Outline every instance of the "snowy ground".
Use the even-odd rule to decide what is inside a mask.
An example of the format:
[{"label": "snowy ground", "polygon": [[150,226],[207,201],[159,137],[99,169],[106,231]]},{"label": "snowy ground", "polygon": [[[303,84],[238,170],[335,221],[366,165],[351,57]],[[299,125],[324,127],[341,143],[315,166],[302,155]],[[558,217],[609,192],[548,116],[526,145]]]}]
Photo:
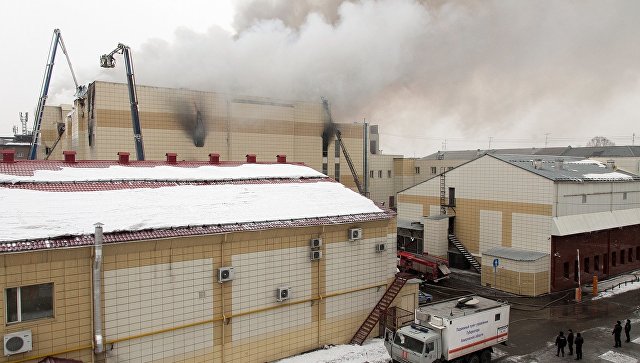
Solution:
[{"label": "snowy ground", "polygon": [[317,363],[385,363],[391,360],[384,346],[382,339],[375,338],[367,341],[362,346],[354,345],[341,345],[330,347],[309,353],[288,358],[278,361],[278,363],[308,363],[312,362]]},{"label": "snowy ground", "polygon": [[[280,360],[278,363],[308,363],[312,362],[317,363],[385,363],[391,360],[384,346],[382,339],[375,338],[367,341],[363,346],[351,345],[342,345],[330,347],[309,353]],[[598,358],[608,361],[618,363],[637,363],[638,360],[622,353],[612,351],[608,351]],[[633,290],[640,289],[640,282],[629,283],[618,288],[601,293],[592,299],[601,299]],[[513,362],[543,362],[538,360],[531,360],[531,354],[524,357],[509,357],[506,361]],[[495,359],[506,354],[498,349],[493,357]],[[542,355],[551,349],[551,345],[539,353]],[[640,343],[640,338],[633,340],[636,344]]]}]

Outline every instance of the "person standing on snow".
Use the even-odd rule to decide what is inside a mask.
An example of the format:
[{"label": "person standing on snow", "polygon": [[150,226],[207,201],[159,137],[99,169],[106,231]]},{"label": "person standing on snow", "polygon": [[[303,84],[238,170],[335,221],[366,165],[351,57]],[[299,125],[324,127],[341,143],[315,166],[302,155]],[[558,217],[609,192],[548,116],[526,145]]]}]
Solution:
[{"label": "person standing on snow", "polygon": [[631,324],[630,319],[627,319],[624,328],[625,333],[626,337],[626,342],[630,342],[630,336]]}]

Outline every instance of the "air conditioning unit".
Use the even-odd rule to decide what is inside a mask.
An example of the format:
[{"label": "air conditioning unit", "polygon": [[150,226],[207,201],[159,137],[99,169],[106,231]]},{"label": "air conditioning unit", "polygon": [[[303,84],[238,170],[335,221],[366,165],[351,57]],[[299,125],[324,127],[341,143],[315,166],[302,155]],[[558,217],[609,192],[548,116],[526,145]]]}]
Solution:
[{"label": "air conditioning unit", "polygon": [[318,260],[322,258],[322,251],[311,251],[311,255],[310,258],[313,262],[313,260]]},{"label": "air conditioning unit", "polygon": [[232,267],[222,267],[218,269],[218,281],[221,283],[233,280],[234,276],[234,268]]},{"label": "air conditioning unit", "polygon": [[310,240],[310,245],[312,249],[319,248],[322,246],[322,239],[320,238],[314,238]]},{"label": "air conditioning unit", "polygon": [[384,243],[379,243],[381,244],[376,244],[376,252],[384,252],[386,249],[386,247]]},{"label": "air conditioning unit", "polygon": [[289,299],[291,290],[290,287],[281,287],[277,289],[277,301],[284,301]]},{"label": "air conditioning unit", "polygon": [[358,240],[362,238],[362,229],[360,228],[351,228],[353,229],[349,229],[349,240]]},{"label": "air conditioning unit", "polygon": [[4,335],[4,355],[7,356],[30,351],[32,350],[32,337],[31,330],[26,330]]}]

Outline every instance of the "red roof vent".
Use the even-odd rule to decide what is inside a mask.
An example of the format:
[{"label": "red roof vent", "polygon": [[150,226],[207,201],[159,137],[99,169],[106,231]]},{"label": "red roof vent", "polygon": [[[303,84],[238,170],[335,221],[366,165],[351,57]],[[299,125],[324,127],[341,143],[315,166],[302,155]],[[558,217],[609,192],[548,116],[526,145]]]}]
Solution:
[{"label": "red roof vent", "polygon": [[67,150],[63,151],[64,158],[64,162],[69,163],[76,163],[76,151],[70,150]]},{"label": "red roof vent", "polygon": [[8,150],[3,150],[1,151],[2,155],[2,162],[5,163],[14,163],[15,161],[15,150],[11,149],[6,149]]},{"label": "red roof vent", "polygon": [[209,163],[212,164],[219,164],[220,162],[220,155],[217,153],[210,153],[209,156]]},{"label": "red roof vent", "polygon": [[246,157],[246,162],[249,163],[256,163],[256,154],[247,154]]},{"label": "red roof vent", "polygon": [[166,162],[172,164],[176,164],[177,162],[177,153],[166,153]]},{"label": "red roof vent", "polygon": [[286,160],[286,155],[284,154],[280,154],[276,156],[278,164],[279,163],[284,163],[288,162]]},{"label": "red roof vent", "polygon": [[130,153],[128,152],[119,152],[117,153],[118,157],[118,160],[120,164],[128,164],[129,162]]}]

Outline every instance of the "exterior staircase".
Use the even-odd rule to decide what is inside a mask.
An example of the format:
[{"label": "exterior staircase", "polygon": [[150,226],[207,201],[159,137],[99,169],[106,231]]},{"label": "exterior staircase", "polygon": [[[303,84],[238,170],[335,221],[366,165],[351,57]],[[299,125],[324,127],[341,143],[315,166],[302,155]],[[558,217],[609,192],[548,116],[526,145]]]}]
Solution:
[{"label": "exterior staircase", "polygon": [[456,237],[454,234],[449,234],[448,237],[449,241],[458,249],[465,258],[478,273],[481,273],[481,265],[476,259]]},{"label": "exterior staircase", "polygon": [[413,278],[413,275],[406,273],[397,273],[395,279],[388,289],[368,316],[352,338],[350,343],[360,345],[364,342],[370,333],[393,301],[408,279]]}]

